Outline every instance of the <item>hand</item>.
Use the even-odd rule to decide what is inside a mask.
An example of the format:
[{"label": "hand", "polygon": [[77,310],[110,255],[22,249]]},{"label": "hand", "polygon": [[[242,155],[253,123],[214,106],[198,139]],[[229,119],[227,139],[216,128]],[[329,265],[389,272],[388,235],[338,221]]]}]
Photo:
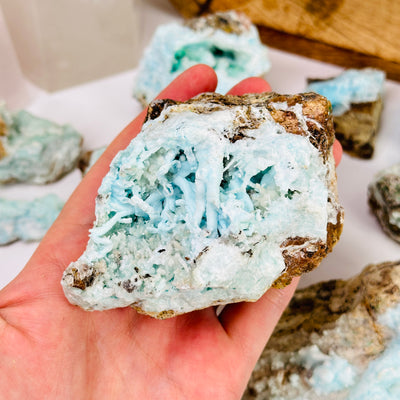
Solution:
[{"label": "hand", "polygon": [[[64,296],[60,283],[64,269],[81,255],[87,244],[88,230],[92,227],[97,190],[110,162],[119,150],[125,148],[134,136],[139,132],[145,116],[144,110],[111,144],[101,158],[87,174],[68,201],[59,217],[19,276],[0,292],[0,393],[4,399],[187,399],[240,399],[253,367],[281,314],[295,290],[296,282],[284,289],[270,289],[257,303],[240,303],[227,306],[218,318],[213,307],[162,321],[138,314],[131,307],[100,312],[87,312],[69,303]],[[215,90],[217,81],[213,69],[199,64],[181,75],[162,92],[159,97],[186,100],[202,92]],[[243,81],[232,89],[231,94],[269,91],[269,85],[261,78],[251,78]]]}]

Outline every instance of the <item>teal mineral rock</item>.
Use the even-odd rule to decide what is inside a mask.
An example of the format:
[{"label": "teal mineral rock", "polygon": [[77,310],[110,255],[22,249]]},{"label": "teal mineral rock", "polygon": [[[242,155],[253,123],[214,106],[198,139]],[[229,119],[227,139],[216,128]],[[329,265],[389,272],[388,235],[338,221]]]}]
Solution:
[{"label": "teal mineral rock", "polygon": [[40,241],[55,220],[63,207],[64,203],[57,195],[49,194],[49,195],[31,200],[13,200],[0,198],[0,245],[4,245],[18,240],[29,241]]},{"label": "teal mineral rock", "polygon": [[245,15],[232,12],[218,13],[207,16],[189,20],[184,23],[174,23],[162,25],[157,29],[150,44],[145,51],[139,66],[134,91],[134,95],[144,104],[148,103],[166,86],[177,76],[186,69],[196,64],[202,63],[210,66],[216,71],[218,78],[217,92],[225,93],[233,86],[243,79],[248,77],[264,75],[270,69],[270,63],[266,46],[261,43],[257,29]]},{"label": "teal mineral rock", "polygon": [[56,181],[76,167],[80,155],[82,139],[81,135],[69,125],[61,126],[50,121],[35,116],[23,110],[13,113],[7,110],[4,105],[0,105],[0,184],[19,182],[25,182],[37,184],[42,184]]}]

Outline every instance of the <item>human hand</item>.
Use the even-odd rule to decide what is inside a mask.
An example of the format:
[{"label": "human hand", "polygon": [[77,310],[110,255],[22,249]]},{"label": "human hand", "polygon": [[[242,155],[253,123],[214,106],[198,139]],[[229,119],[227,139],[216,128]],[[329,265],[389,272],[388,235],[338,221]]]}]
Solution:
[{"label": "human hand", "polygon": [[[127,146],[134,136],[139,132],[145,116],[145,110],[122,131],[82,181],[20,275],[0,292],[0,394],[6,399],[201,399],[209,397],[215,399],[239,399],[245,387],[257,359],[295,289],[296,282],[284,289],[271,289],[257,302],[228,305],[217,318],[214,307],[161,321],[139,314],[132,308],[87,312],[69,303],[64,296],[60,283],[63,270],[81,255],[87,245],[88,233],[94,221],[95,199],[99,185],[116,153]],[[216,76],[211,68],[200,65],[186,71],[161,93],[159,97],[186,100],[201,92],[216,90]],[[250,78],[235,86],[230,94],[270,91],[269,85],[259,78]]]}]

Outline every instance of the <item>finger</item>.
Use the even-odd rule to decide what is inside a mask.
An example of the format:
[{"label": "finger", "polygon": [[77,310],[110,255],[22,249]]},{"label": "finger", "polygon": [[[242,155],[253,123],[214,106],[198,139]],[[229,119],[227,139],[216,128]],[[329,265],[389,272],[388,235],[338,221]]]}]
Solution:
[{"label": "finger", "polygon": [[[126,148],[129,143],[140,131],[146,114],[145,109],[117,136],[97,162],[91,169],[74,192],[62,211],[60,215],[42,242],[35,254],[43,252],[46,248],[55,249],[63,267],[71,261],[79,257],[86,245],[88,236],[88,231],[92,226],[95,216],[95,200],[98,189],[104,176],[108,171],[110,163],[119,150]],[[157,98],[168,98],[183,101],[205,91],[214,91],[217,84],[217,79],[213,69],[204,65],[197,65],[187,70],[175,79],[166,89],[161,92]]]},{"label": "finger", "polygon": [[236,95],[242,95],[248,93],[260,93],[267,92],[271,91],[271,87],[264,79],[256,77],[252,77],[243,80],[232,88],[227,94]]},{"label": "finger", "polygon": [[334,143],[333,144],[333,154],[337,167],[340,163],[342,158],[343,150],[341,145],[339,141],[335,139]]},{"label": "finger", "polygon": [[239,346],[241,346],[245,355],[250,363],[255,363],[279,320],[284,310],[288,304],[298,284],[299,278],[295,277],[289,286],[282,289],[271,288],[257,301],[253,303],[245,302],[233,304],[226,306],[219,317],[221,324],[230,338]]}]

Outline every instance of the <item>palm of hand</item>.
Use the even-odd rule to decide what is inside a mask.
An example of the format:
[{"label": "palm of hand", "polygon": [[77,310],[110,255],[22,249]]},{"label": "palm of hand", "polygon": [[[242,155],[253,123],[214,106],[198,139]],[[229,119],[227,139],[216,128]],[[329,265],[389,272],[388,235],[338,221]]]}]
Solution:
[{"label": "palm of hand", "polygon": [[[281,290],[271,289],[256,303],[229,304],[217,318],[214,307],[162,321],[138,314],[130,308],[98,312],[86,312],[68,303],[63,294],[60,283],[62,273],[72,260],[76,260],[86,247],[88,232],[94,220],[94,202],[99,184],[115,154],[127,145],[140,130],[144,117],[143,112],[113,141],[103,156],[90,171],[71,197],[59,217],[19,276],[0,292],[0,391],[2,398],[15,399],[203,399],[210,395],[214,399],[238,399],[244,390],[248,379],[258,357],[294,290],[295,284]],[[216,78],[211,68],[199,65],[190,69],[175,80],[159,97],[185,100],[201,92],[215,90]],[[267,91],[269,87],[263,79],[252,78],[242,82],[233,89],[232,94]]]},{"label": "palm of hand", "polygon": [[[224,330],[211,309],[164,321],[155,320],[149,317],[137,315],[133,309],[128,308],[102,312],[88,313],[67,304],[64,299],[54,296],[52,300],[25,302],[11,310],[7,326],[3,326],[2,338],[7,341],[7,346],[2,355],[2,363],[7,369],[0,379],[4,379],[2,393],[9,399],[15,398],[38,399],[101,399],[140,398],[147,399],[204,398],[207,394],[216,398],[236,398],[243,389],[243,379],[246,375],[247,363],[236,361],[246,357]],[[12,325],[19,319],[18,325]]]},{"label": "palm of hand", "polygon": [[[233,305],[218,318],[213,307],[162,321],[138,314],[131,307],[101,312],[87,312],[68,303],[59,287],[59,280],[65,255],[54,249],[45,255],[34,256],[32,261],[42,266],[52,265],[52,270],[46,267],[44,272],[28,269],[4,291],[0,322],[2,375],[0,373],[0,391],[9,399],[111,399],[132,398],[155,399],[201,399],[211,396],[216,399],[238,399],[243,391],[257,357],[292,291],[271,290],[261,303]],[[258,305],[260,311],[267,303],[270,311],[259,318],[264,332],[252,333],[258,340],[253,341],[253,336],[246,331],[249,323],[259,311],[255,309],[246,311],[246,307]],[[32,288],[29,283],[39,279],[39,283]],[[269,317],[273,322],[264,328]],[[53,249],[49,242],[48,249]]]}]

